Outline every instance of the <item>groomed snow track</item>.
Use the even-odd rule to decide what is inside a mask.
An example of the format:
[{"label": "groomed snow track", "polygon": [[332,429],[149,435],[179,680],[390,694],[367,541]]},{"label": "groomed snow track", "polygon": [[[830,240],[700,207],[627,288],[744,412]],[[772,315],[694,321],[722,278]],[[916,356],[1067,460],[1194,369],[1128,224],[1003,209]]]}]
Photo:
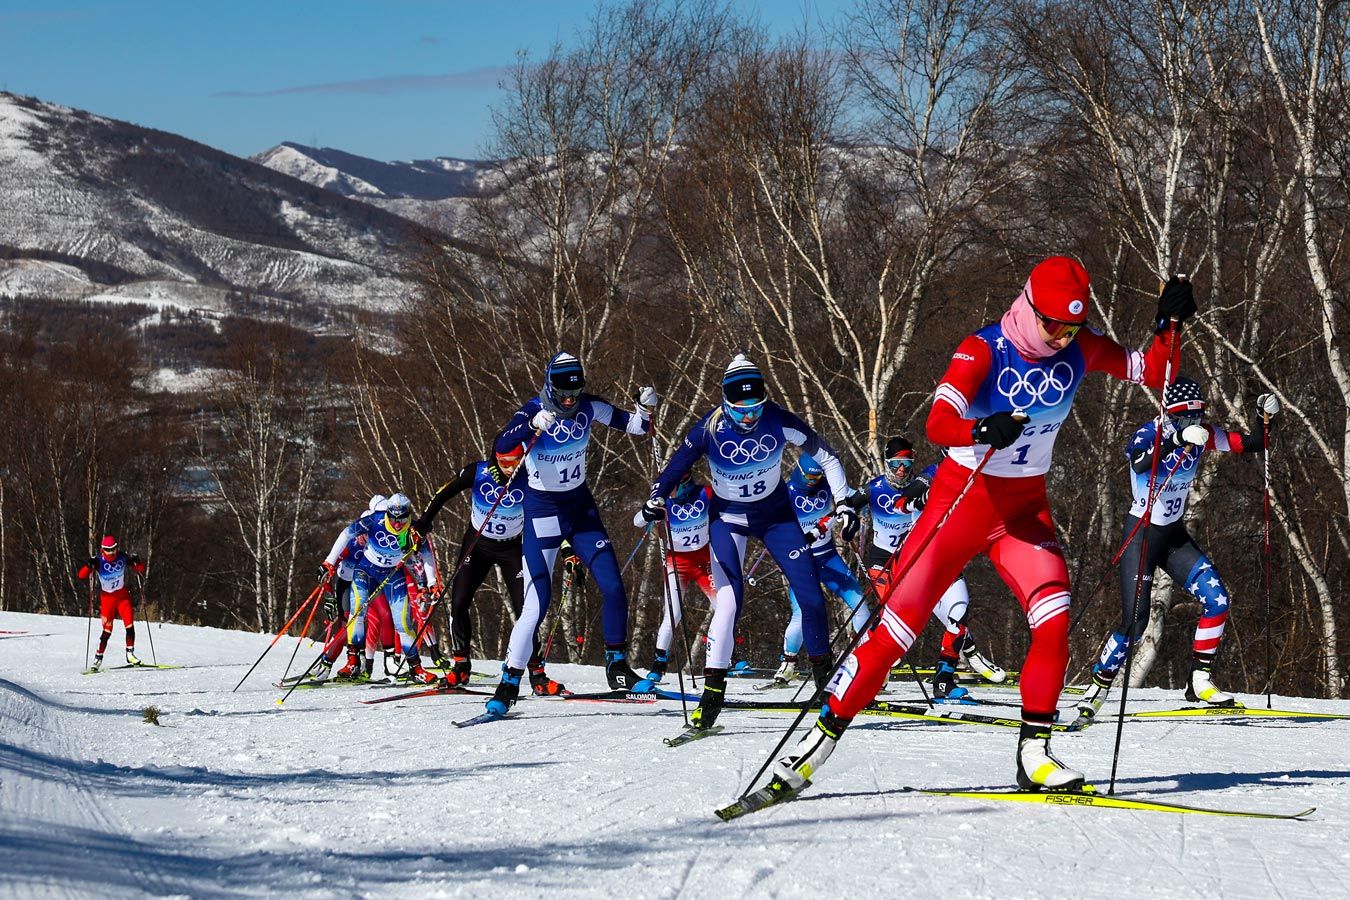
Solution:
[{"label": "groomed snow track", "polygon": [[[711,811],[737,795],[789,720],[778,713],[726,713],[724,734],[673,750],[662,745],[682,724],[678,701],[641,705],[522,700],[518,719],[460,731],[449,723],[481,710],[482,697],[438,697],[367,707],[356,701],[378,689],[349,687],[297,692],[281,710],[272,687],[293,644],[281,644],[237,694],[229,690],[266,645],[268,636],[173,626],[154,630],[159,659],[192,667],[82,675],[85,620],[0,613],[0,629],[28,632],[0,639],[0,896],[7,897],[644,897],[942,896],[947,897],[1325,897],[1350,895],[1350,759],[1350,722],[1143,720],[1126,725],[1120,788],[1128,796],[1223,807],[1280,811],[1318,806],[1311,822],[1262,822],[1122,811],[1028,806],[906,794],[902,788],[1007,788],[1016,733],[998,729],[859,718],[816,785],[795,802],[725,825]],[[1104,787],[1114,729],[1105,725],[1055,739],[1057,751]],[[604,688],[597,668],[554,666],[551,673],[580,691]],[[1350,713],[1350,703],[1279,698],[1277,707]],[[1182,705],[1163,691],[1142,690],[1133,709]],[[164,728],[143,724],[141,709],[160,707]],[[119,628],[108,658],[120,663]]]}]

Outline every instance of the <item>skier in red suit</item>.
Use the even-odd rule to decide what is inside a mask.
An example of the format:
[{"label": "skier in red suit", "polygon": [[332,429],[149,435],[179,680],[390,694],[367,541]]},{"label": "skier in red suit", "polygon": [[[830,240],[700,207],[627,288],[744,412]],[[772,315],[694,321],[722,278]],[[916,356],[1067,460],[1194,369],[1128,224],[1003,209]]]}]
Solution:
[{"label": "skier in red suit", "polygon": [[128,568],[142,575],[147,569],[138,557],[120,552],[115,536],[110,534],[103,537],[99,557],[90,557],[77,571],[77,578],[84,580],[97,573],[101,591],[101,633],[97,651],[91,671],[97,671],[102,667],[105,650],[112,632],[114,620],[120,618],[124,626],[126,641],[126,660],[129,665],[142,665],[134,653],[135,634],[132,597],[127,584]]},{"label": "skier in red suit", "polygon": [[[835,673],[817,723],[790,754],[777,762],[773,774],[782,787],[801,789],[827,757],[854,716],[875,698],[893,664],[907,652],[944,591],[978,553],[985,554],[1014,593],[1026,615],[1032,638],[1021,677],[1022,721],[1017,757],[1017,782],[1024,789],[1072,790],[1082,786],[1085,776],[1059,762],[1050,752],[1049,740],[1067,665],[1070,591],[1067,567],[1053,524],[1045,486],[1055,440],[1069,414],[1076,389],[1086,372],[1103,372],[1115,378],[1162,388],[1178,324],[1193,315],[1196,308],[1189,281],[1174,276],[1158,298],[1157,331],[1147,352],[1128,350],[1099,332],[1083,329],[1090,295],[1088,274],[1081,264],[1067,257],[1051,257],[1038,264],[1007,314],[962,341],[938,385],[927,423],[928,439],[951,450],[937,470],[923,514],[885,573],[879,594],[886,602],[878,624]],[[990,447],[994,451],[972,483],[972,474]],[[967,483],[971,487],[943,522]]]}]

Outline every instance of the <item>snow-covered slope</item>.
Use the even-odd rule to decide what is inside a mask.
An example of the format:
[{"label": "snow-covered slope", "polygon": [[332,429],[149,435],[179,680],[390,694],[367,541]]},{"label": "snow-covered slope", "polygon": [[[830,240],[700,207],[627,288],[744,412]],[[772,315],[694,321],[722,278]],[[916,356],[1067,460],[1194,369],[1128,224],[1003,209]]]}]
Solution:
[{"label": "snow-covered slope", "polygon": [[131,296],[140,281],[204,286],[314,303],[387,307],[405,295],[409,287],[399,273],[413,226],[408,220],[337,195],[265,167],[174,135],[11,94],[0,93],[0,266],[0,295],[80,298],[118,285]]},{"label": "snow-covered slope", "polygon": [[366,198],[436,200],[473,195],[481,190],[483,176],[492,166],[488,163],[444,157],[427,160],[384,162],[330,148],[313,148],[290,141],[252,157],[253,161],[308,183],[345,195]]},{"label": "snow-covered slope", "polygon": [[[1309,822],[1275,822],[976,802],[902,793],[902,785],[1005,787],[1010,779],[1013,731],[859,719],[813,788],[794,803],[724,825],[710,811],[739,792],[787,724],[780,713],[726,713],[724,734],[672,751],[660,743],[682,723],[678,703],[616,704],[521,700],[519,718],[461,731],[450,724],[480,710],[482,698],[446,696],[366,707],[356,701],[388,693],[368,686],[298,692],[280,709],[272,686],[295,642],[283,640],[237,694],[229,691],[267,644],[267,636],[175,626],[152,629],[158,657],[190,668],[82,674],[85,620],[0,613],[0,642],[6,664],[0,678],[0,895],[10,896],[781,897],[1325,897],[1350,894],[1350,772],[1344,753],[1350,722],[1130,721],[1125,732],[1120,784],[1127,796],[1267,810],[1319,809]],[[1105,783],[1114,728],[1101,726],[1055,740],[1062,755]],[[602,688],[598,668],[551,666],[573,688]],[[1276,705],[1350,712],[1350,703],[1280,698]],[[1139,691],[1138,709],[1177,704],[1159,691]],[[163,709],[162,728],[141,723],[147,705]],[[138,650],[148,655],[150,629],[141,625]],[[108,658],[121,662],[119,626]]]}]

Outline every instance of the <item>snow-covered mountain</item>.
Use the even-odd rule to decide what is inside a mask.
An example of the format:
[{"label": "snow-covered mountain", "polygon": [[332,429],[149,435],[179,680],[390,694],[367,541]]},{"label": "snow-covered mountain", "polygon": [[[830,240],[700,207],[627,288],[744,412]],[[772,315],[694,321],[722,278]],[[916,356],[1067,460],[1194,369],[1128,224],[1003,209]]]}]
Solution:
[{"label": "snow-covered mountain", "polygon": [[388,308],[408,292],[409,285],[399,272],[416,226],[408,220],[264,166],[174,135],[25,97],[0,92],[0,296],[70,299],[106,297],[207,308],[227,306],[237,294],[335,306]]},{"label": "snow-covered mountain", "polygon": [[330,148],[314,148],[291,142],[286,142],[250,158],[254,161],[308,183],[343,195],[362,198],[434,200],[471,196],[480,193],[484,186],[483,177],[490,169],[491,163],[443,157],[427,160],[384,162]]}]

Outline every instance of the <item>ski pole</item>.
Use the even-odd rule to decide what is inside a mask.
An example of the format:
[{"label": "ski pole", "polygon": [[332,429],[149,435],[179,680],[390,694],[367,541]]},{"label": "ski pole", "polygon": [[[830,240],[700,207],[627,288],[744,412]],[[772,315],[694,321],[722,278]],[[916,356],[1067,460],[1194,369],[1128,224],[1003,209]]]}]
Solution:
[{"label": "ski pole", "polygon": [[[872,612],[865,627],[856,634],[833,663],[832,676],[859,644],[862,636],[873,628],[880,618],[886,600],[898,587],[974,485],[979,475],[996,451],[991,445],[971,472],[963,486],[936,526],[928,533],[907,565],[893,580],[888,579],[888,583],[893,585],[887,593],[887,598],[881,597],[874,582],[870,587],[878,600],[878,606]],[[755,784],[777,757],[810,710],[816,707],[824,691],[824,686],[817,686],[810,701],[804,705],[749,783],[740,798],[748,796]],[[897,547],[885,564],[887,569],[896,561],[903,547]]]},{"label": "ski pole", "polygon": [[232,691],[236,691],[252,673],[268,653],[288,630],[295,621],[316,598],[323,587],[322,582],[299,606],[292,616],[278,632],[261,655],[244,675]]},{"label": "ski pole", "polygon": [[89,670],[89,651],[91,642],[92,626],[94,611],[94,582],[95,574],[91,571],[89,577],[89,602],[88,607],[89,611],[86,634],[85,670]]},{"label": "ski pole", "polygon": [[[1117,772],[1120,748],[1122,740],[1134,647],[1137,642],[1131,638],[1136,627],[1144,577],[1149,566],[1148,555],[1149,527],[1144,527],[1140,540],[1140,553],[1130,614],[1125,633],[1126,647],[1122,686],[1108,794],[1113,796]],[[1161,449],[1163,425],[1166,415],[1166,389],[1172,379],[1173,358],[1176,354],[1177,335],[1176,320],[1172,318],[1167,325],[1168,351],[1164,374],[1164,386],[1159,398],[1159,408],[1147,496],[1146,506],[1140,523],[1151,523],[1155,486]]]},{"label": "ski pole", "polygon": [[[672,622],[679,621],[686,655],[685,664],[690,667],[692,681],[692,651],[687,632],[687,625],[684,621],[678,574],[674,564],[674,560],[667,556],[667,546],[673,546],[668,517],[664,517],[665,541],[658,534],[658,547],[662,562],[663,592],[665,596],[667,610]],[[686,727],[690,726],[688,707],[684,689],[683,665],[676,668],[680,692],[682,711]]]},{"label": "ski pole", "polygon": [[1263,410],[1262,416],[1263,458],[1263,510],[1264,602],[1266,682],[1267,709],[1272,708],[1273,672],[1272,663],[1271,572],[1271,534],[1270,471],[1269,414]]},{"label": "ski pole", "polygon": [[[153,623],[146,622],[146,629],[151,650],[152,664],[158,666],[153,640]],[[148,601],[145,590],[143,577],[137,574],[136,578],[141,596],[143,607],[148,608]]]},{"label": "ski pole", "polygon": [[[451,584],[468,561],[482,534],[519,474],[526,466],[525,458],[528,457],[533,447],[543,433],[541,429],[535,431],[523,451],[521,463],[498,492],[498,496],[484,517],[483,522],[466,545],[464,552],[450,578],[442,583]],[[435,609],[439,604],[444,594],[434,600],[422,623],[418,628],[412,642],[413,649],[417,648]],[[396,667],[395,675],[400,674],[407,657]],[[370,593],[372,597],[378,595],[378,590]],[[390,579],[386,576],[385,583]]]},{"label": "ski pole", "polygon": [[[323,596],[323,591],[321,591],[319,597],[314,600],[310,607],[310,611],[304,625],[297,634],[297,642],[283,672],[283,681],[288,674],[300,647],[304,642]],[[331,590],[331,583],[325,579],[320,588]],[[320,658],[325,658],[327,640],[322,648]]]},{"label": "ski pole", "polygon": [[762,546],[759,553],[746,575],[745,580],[748,586],[752,587],[756,586],[757,582],[755,574],[760,564],[767,554],[767,548]]}]

